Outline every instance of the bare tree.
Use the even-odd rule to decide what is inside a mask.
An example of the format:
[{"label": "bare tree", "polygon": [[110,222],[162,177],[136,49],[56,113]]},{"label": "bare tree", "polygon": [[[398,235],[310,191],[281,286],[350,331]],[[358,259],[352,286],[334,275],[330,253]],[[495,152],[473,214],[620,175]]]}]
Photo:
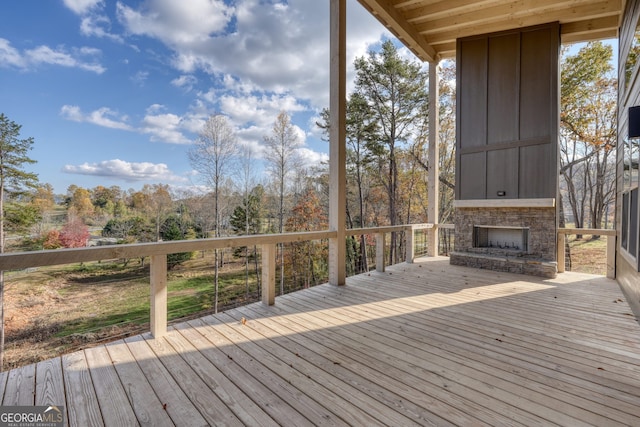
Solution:
[{"label": "bare tree", "polygon": [[[188,154],[191,165],[200,175],[201,180],[213,189],[214,197],[214,237],[220,237],[220,190],[227,173],[231,167],[237,153],[237,139],[234,131],[226,116],[218,114],[214,114],[206,121],[193,147],[189,150]],[[214,311],[218,312],[219,272],[219,252],[216,248],[214,252],[215,271],[214,282],[215,286],[214,303]]]},{"label": "bare tree", "polygon": [[[300,144],[297,134],[288,114],[282,110],[276,119],[273,126],[271,135],[265,136],[264,141],[266,149],[265,154],[265,159],[278,191],[278,232],[283,233],[285,210],[285,192],[289,178],[297,159],[297,149]],[[281,243],[280,248],[280,266],[281,270],[280,279],[280,294],[284,294],[284,260],[283,247]]]},{"label": "bare tree", "polygon": [[613,52],[611,47],[599,42],[590,42],[573,55],[565,55],[562,62],[561,131],[561,167],[560,171],[566,182],[566,196],[572,211],[576,228],[581,228],[587,223],[593,228],[601,228],[606,219],[605,215],[609,206],[613,203],[615,191],[615,150],[617,134],[616,116],[617,82],[611,61]]}]

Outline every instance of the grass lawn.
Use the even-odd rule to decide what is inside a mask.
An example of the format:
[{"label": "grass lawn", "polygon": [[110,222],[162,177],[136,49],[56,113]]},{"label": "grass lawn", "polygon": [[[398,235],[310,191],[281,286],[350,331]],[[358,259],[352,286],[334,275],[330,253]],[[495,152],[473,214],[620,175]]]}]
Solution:
[{"label": "grass lawn", "polygon": [[607,237],[603,236],[593,239],[597,236],[583,235],[581,239],[577,240],[575,235],[571,235],[568,240],[570,249],[571,265],[570,271],[601,275],[606,275],[606,257]]},{"label": "grass lawn", "polygon": [[[148,330],[150,305],[149,273],[148,266],[142,267],[137,260],[124,267],[122,262],[99,262],[64,266],[46,267],[6,273],[6,315],[5,326],[6,342],[5,369],[31,363],[82,347]],[[168,321],[214,311],[214,274],[209,257],[194,259],[168,273]],[[230,263],[219,271],[219,310],[248,301],[243,264]],[[249,300],[259,298],[254,271],[249,271]]]}]

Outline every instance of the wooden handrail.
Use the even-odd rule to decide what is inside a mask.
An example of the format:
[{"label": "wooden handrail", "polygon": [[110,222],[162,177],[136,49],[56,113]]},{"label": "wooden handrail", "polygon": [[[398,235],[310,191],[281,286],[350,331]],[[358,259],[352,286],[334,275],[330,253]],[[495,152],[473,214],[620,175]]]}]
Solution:
[{"label": "wooden handrail", "polygon": [[166,255],[174,253],[268,244],[327,239],[337,235],[336,231],[315,231],[311,232],[303,232],[276,234],[237,236],[188,240],[114,245],[97,247],[4,253],[0,255],[0,270],[6,271],[10,270],[52,265],[59,265],[72,263],[157,255]]},{"label": "wooden handrail", "polygon": [[[49,250],[26,252],[15,252],[0,254],[0,270],[5,271],[45,266],[125,258],[150,257],[150,283],[151,296],[150,331],[155,338],[165,334],[167,329],[167,254],[247,246],[261,246],[263,255],[262,260],[262,286],[263,302],[268,305],[274,304],[275,296],[276,244],[328,239],[337,237],[337,231],[314,231],[276,234],[237,236],[189,240],[128,244],[83,248]],[[412,263],[414,258],[413,237],[415,230],[427,229],[429,233],[436,233],[438,225],[430,224],[413,224],[352,229],[345,230],[347,236],[366,234],[376,234],[377,248],[377,271],[384,271],[384,255],[385,233],[407,231],[407,262]]]}]

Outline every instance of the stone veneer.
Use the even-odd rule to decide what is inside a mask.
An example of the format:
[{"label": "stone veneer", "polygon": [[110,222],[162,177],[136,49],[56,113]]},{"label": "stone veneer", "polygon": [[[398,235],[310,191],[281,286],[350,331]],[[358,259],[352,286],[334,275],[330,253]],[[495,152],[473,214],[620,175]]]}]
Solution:
[{"label": "stone veneer", "polygon": [[[450,264],[459,265],[554,278],[557,274],[556,250],[557,240],[557,232],[556,211],[555,207],[530,207],[524,208],[502,207],[457,208],[455,214],[455,236],[454,251],[450,255]],[[524,227],[529,229],[528,251],[505,250],[494,248],[473,248],[473,232],[474,226],[487,226],[495,226]]]}]

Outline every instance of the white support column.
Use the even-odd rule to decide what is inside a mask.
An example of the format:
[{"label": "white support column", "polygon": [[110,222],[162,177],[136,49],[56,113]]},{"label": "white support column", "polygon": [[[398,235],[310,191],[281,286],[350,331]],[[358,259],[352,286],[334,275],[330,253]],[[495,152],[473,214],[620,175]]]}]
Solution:
[{"label": "white support column", "polygon": [[439,212],[439,115],[439,85],[438,66],[438,62],[429,62],[429,110],[428,163],[429,167],[428,176],[428,222],[434,224],[434,227],[427,232],[428,243],[428,256],[437,256],[439,244],[438,234]]},{"label": "white support column", "polygon": [[263,244],[261,250],[262,248],[262,302],[267,305],[273,305],[275,302],[275,282],[276,260],[276,243],[270,243],[268,244]]},{"label": "white support column", "polygon": [[167,255],[152,255],[150,267],[150,286],[151,290],[150,313],[150,330],[154,338],[159,338],[166,334],[167,326]]},{"label": "white support column", "polygon": [[330,152],[329,227],[330,231],[337,231],[337,237],[329,239],[329,282],[334,285],[344,285],[346,278],[346,236],[345,232],[346,216],[346,0],[331,0],[330,5]]}]

